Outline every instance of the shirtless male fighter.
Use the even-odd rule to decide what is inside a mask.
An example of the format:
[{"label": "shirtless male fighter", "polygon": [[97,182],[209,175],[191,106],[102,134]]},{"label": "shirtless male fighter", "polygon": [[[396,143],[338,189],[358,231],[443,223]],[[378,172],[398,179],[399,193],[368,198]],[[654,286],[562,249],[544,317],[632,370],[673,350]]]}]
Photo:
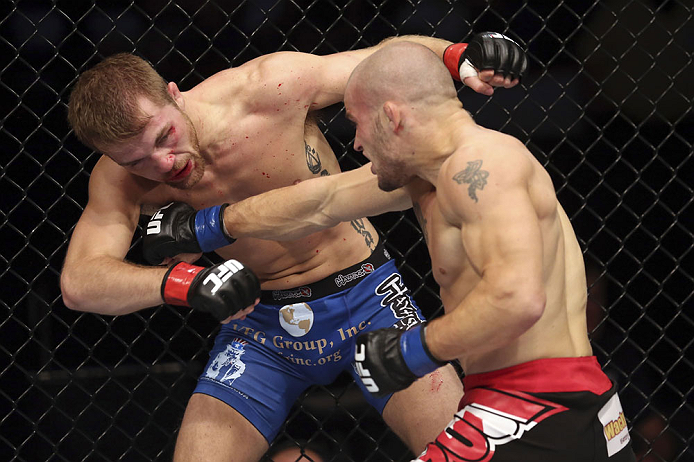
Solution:
[{"label": "shirtless male fighter", "polygon": [[356,367],[366,388],[376,396],[411,388],[411,383],[447,362],[458,359],[464,371],[465,394],[451,420],[416,460],[422,462],[478,461],[483,462],[552,462],[635,461],[623,412],[615,387],[594,358],[587,335],[586,316],[587,291],[582,253],[569,220],[558,201],[549,174],[520,141],[512,137],[477,125],[458,99],[452,81],[437,56],[420,44],[401,42],[387,45],[357,65],[347,85],[344,100],[348,118],[356,125],[354,148],[373,162],[366,167],[266,193],[227,207],[222,221],[229,235],[280,238],[283,232],[291,238],[361,216],[368,216],[413,205],[426,239],[445,311],[443,316],[405,331],[388,327],[359,334],[355,351]]},{"label": "shirtless male fighter", "polygon": [[[210,360],[186,409],[175,449],[175,460],[258,461],[274,438],[296,398],[311,384],[328,384],[343,370],[351,368],[356,333],[393,325],[405,329],[424,321],[402,281],[394,294],[375,294],[373,290],[398,273],[370,223],[360,217],[287,243],[241,237],[234,244],[222,233],[206,232],[218,218],[219,206],[194,224],[206,237],[198,250],[214,250],[227,261],[207,268],[191,265],[190,254],[169,266],[143,267],[124,261],[141,213],[149,213],[175,200],[199,209],[226,202],[233,203],[276,188],[339,172],[338,162],[311,116],[312,111],[342,101],[345,85],[354,67],[383,45],[325,56],[288,52],[273,53],[218,73],[186,92],[166,82],[145,61],[130,54],[113,55],[81,75],[70,97],[68,118],[78,138],[86,145],[104,154],[90,173],[89,200],[73,232],[60,279],[64,303],[72,309],[119,316],[166,302],[208,312],[225,323],[217,336]],[[412,451],[419,452],[449,418],[463,389],[450,365],[391,398],[365,395]],[[433,38],[409,36],[389,39],[384,43],[413,39],[449,62],[452,74],[480,93],[491,94],[494,86],[514,87],[518,80],[508,71],[527,59],[517,45],[504,37],[475,36],[479,73],[472,69],[464,46]],[[153,234],[166,233],[161,220],[154,219],[146,230]],[[348,290],[360,285],[371,290]]]}]

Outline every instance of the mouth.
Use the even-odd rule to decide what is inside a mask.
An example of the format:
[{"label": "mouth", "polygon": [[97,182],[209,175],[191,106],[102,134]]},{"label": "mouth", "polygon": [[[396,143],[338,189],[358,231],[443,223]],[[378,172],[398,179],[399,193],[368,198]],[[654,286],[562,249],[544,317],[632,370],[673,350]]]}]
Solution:
[{"label": "mouth", "polygon": [[184,167],[179,170],[172,175],[168,178],[167,182],[175,182],[180,181],[184,179],[189,175],[193,168],[193,164],[192,160],[189,160]]}]

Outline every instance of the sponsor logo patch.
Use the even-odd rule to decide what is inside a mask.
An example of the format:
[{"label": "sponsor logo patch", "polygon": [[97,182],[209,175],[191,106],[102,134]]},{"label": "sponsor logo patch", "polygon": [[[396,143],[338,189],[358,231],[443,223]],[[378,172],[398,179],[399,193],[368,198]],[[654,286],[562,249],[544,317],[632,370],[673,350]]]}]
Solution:
[{"label": "sponsor logo patch", "polygon": [[245,353],[245,347],[249,342],[239,338],[235,338],[232,342],[226,346],[225,350],[217,354],[214,360],[207,369],[205,373],[205,377],[216,380],[225,384],[230,385],[243,374],[246,368],[245,363],[241,360],[241,356]]},{"label": "sponsor logo patch", "polygon": [[310,287],[301,287],[296,289],[284,290],[272,290],[272,298],[275,300],[280,300],[302,298],[310,298],[312,295],[312,291]]},{"label": "sponsor logo patch", "polygon": [[338,287],[342,287],[354,280],[362,278],[374,271],[374,265],[368,262],[361,265],[359,269],[351,273],[344,275],[340,274],[335,277],[335,283]]},{"label": "sponsor logo patch", "polygon": [[290,305],[286,305],[279,310],[279,322],[283,329],[294,337],[301,337],[307,334],[312,328],[314,321],[314,313],[308,304],[304,303],[297,303]]},{"label": "sponsor logo patch", "polygon": [[603,427],[603,434],[605,438],[607,446],[608,457],[610,457],[618,452],[628,444],[630,440],[625,416],[618,395],[614,394],[598,413],[598,417]]},{"label": "sponsor logo patch", "polygon": [[413,303],[409,294],[409,290],[405,285],[399,273],[392,273],[377,286],[374,293],[381,298],[380,306],[389,307],[393,314],[399,321],[392,326],[400,329],[407,330],[414,326],[423,322],[417,313],[417,309]]}]

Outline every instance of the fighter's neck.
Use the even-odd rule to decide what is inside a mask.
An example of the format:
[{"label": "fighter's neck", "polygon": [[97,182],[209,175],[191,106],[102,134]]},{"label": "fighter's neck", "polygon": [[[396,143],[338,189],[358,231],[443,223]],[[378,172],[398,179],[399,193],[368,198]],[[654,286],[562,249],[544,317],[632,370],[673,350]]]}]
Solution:
[{"label": "fighter's neck", "polygon": [[415,154],[416,164],[414,169],[418,176],[436,186],[436,182],[440,170],[444,162],[459,149],[478,127],[467,112],[462,109],[445,117],[433,119],[423,127],[427,137],[420,137],[421,141],[415,148]]}]

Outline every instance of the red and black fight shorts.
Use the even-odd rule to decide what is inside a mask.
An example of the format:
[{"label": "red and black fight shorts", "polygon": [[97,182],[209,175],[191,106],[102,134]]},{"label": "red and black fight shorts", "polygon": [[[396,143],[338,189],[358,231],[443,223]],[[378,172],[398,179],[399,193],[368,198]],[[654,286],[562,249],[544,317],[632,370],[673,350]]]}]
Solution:
[{"label": "red and black fight shorts", "polygon": [[486,373],[470,375],[464,378],[465,394],[453,419],[435,441],[429,444],[415,462],[635,462],[625,417],[614,385],[602,371],[595,357],[541,359]]}]

